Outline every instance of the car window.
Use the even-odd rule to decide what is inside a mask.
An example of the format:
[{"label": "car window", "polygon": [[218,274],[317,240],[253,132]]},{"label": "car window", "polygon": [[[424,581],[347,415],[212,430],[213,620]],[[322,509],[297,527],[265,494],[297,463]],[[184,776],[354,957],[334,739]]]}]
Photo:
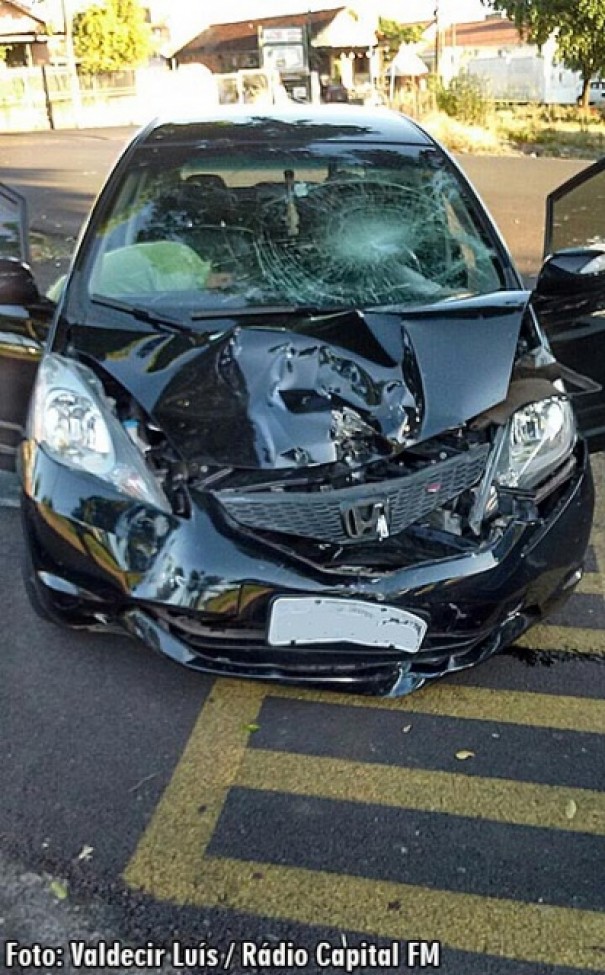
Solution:
[{"label": "car window", "polygon": [[497,253],[462,182],[440,153],[411,147],[316,146],[302,150],[247,146],[232,153],[182,148],[139,152],[131,171],[127,173],[95,235],[88,293],[107,297],[123,296],[168,308],[214,308],[270,304],[372,307],[380,304],[429,302],[459,295],[491,292],[503,286]]}]

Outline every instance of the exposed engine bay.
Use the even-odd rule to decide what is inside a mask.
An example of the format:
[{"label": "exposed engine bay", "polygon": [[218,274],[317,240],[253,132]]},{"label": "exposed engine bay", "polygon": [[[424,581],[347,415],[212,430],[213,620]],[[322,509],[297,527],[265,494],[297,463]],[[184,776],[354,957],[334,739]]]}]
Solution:
[{"label": "exposed engine bay", "polygon": [[[223,388],[221,410],[223,418],[246,403],[246,415],[236,413],[239,437],[224,442],[233,464],[220,465],[213,456],[191,461],[182,457],[165,434],[168,411],[179,419],[179,432],[186,428],[181,376],[169,382],[170,397],[161,401],[161,424],[149,417],[117,382],[106,375],[123,426],[146,459],[176,515],[189,516],[192,496],[207,498],[217,517],[259,541],[326,570],[369,575],[480,549],[482,544],[492,544],[512,516],[537,519],[540,504],[573,474],[574,463],[569,461],[537,492],[494,483],[507,425],[515,411],[533,402],[563,397],[562,370],[536,342],[532,317],[519,295],[513,303],[516,323],[506,338],[517,359],[504,399],[494,400],[503,387],[503,375],[489,377],[470,400],[485,409],[458,427],[427,437],[433,388],[413,343],[419,334],[412,314],[403,329],[393,316],[354,311],[301,318],[291,330],[269,326],[227,327],[223,335],[213,334],[211,346],[202,342],[199,365],[213,369]],[[454,330],[453,303],[423,312],[422,327],[429,328],[444,317]],[[510,314],[510,305],[499,313],[497,329]],[[211,449],[212,437],[203,438],[206,449]],[[402,358],[393,361],[397,342]],[[467,366],[478,369],[479,363],[468,359]],[[257,467],[249,466],[254,450]],[[581,377],[566,377],[581,384]]]}]

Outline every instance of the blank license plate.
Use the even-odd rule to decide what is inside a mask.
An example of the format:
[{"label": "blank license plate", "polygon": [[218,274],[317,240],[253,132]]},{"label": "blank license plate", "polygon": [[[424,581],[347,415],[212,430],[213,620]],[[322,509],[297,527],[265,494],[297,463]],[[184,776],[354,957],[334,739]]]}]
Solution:
[{"label": "blank license plate", "polygon": [[374,647],[392,648],[412,653],[419,651],[427,628],[425,621],[413,614],[398,608],[357,600],[326,597],[278,597],[272,604],[268,633],[268,644],[275,646],[345,642]]}]

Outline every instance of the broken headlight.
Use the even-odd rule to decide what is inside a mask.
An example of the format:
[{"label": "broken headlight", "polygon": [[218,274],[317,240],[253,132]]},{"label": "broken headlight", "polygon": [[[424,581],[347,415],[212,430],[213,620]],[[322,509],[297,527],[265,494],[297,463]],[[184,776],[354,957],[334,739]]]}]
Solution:
[{"label": "broken headlight", "polygon": [[516,411],[509,421],[508,432],[499,461],[496,476],[497,483],[504,487],[526,490],[532,489],[557,469],[573,449],[576,439],[576,429],[574,412],[568,400],[562,397],[552,397],[528,405]]},{"label": "broken headlight", "polygon": [[110,483],[121,492],[166,511],[171,510],[167,499],[148,468],[142,455],[133,443],[113,411],[100,382],[92,371],[79,363],[51,353],[43,359],[38,371],[28,423],[28,436],[34,439],[56,461],[68,467],[86,472]]}]

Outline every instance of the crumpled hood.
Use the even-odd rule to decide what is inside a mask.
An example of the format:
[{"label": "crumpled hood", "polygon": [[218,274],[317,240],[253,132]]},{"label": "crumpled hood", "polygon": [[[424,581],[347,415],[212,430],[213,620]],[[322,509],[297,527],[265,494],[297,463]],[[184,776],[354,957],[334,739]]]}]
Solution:
[{"label": "crumpled hood", "polygon": [[187,461],[210,466],[221,465],[253,469],[295,468],[353,458],[369,460],[457,427],[506,398],[528,293],[505,291],[490,295],[447,302],[404,312],[331,313],[316,317],[287,315],[254,319],[225,318],[211,323],[213,333],[192,331],[192,335],[145,334],[132,330],[79,327],[71,330],[72,348],[88,359],[93,358],[135,397]]}]

